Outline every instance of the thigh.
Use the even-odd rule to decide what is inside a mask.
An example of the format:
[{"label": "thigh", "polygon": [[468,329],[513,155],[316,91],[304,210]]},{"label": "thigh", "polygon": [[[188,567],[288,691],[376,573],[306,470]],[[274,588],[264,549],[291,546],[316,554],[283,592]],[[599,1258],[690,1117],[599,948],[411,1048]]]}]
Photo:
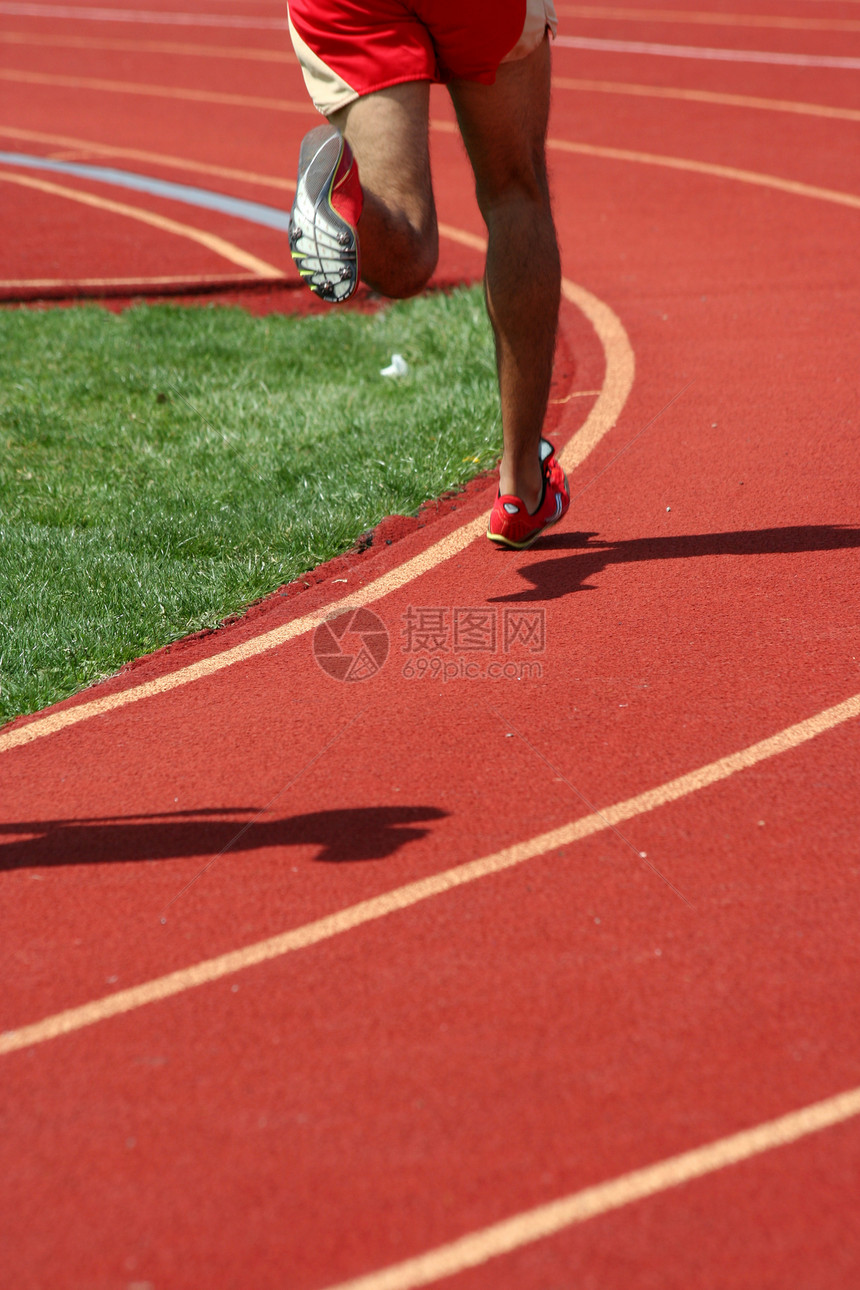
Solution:
[{"label": "thigh", "polygon": [[412,81],[363,96],[330,116],[331,122],[343,133],[355,155],[363,188],[379,197],[389,208],[402,211],[416,228],[428,227],[434,216],[428,140],[429,108],[429,81]]},{"label": "thigh", "polygon": [[494,84],[486,85],[467,80],[453,80],[448,87],[475,176],[480,201],[490,201],[505,194],[513,187],[526,189],[542,197],[546,196],[545,142],[550,98],[550,52],[548,35],[528,56],[500,64]]}]

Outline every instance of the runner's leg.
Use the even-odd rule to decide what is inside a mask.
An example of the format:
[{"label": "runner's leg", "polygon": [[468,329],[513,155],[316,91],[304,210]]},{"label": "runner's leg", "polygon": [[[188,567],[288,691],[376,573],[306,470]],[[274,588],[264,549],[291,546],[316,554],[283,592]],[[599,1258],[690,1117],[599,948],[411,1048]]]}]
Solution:
[{"label": "runner's leg", "polygon": [[550,43],[546,36],[540,46],[526,58],[502,64],[492,87],[463,80],[450,82],[449,89],[475,176],[478,203],[489,232],[485,278],[486,304],[495,335],[505,450],[500,469],[500,492],[517,496],[534,512],[542,495],[539,444],[548,398],[554,353],[560,294],[560,265],[546,173],[545,144],[550,88]]},{"label": "runner's leg", "polygon": [[328,117],[347,139],[357,162],[365,202],[358,227],[361,252],[362,279],[375,289],[391,297],[412,296],[422,289],[433,272],[438,258],[438,237],[430,171],[428,136],[429,102],[429,81],[413,81],[363,96]]}]

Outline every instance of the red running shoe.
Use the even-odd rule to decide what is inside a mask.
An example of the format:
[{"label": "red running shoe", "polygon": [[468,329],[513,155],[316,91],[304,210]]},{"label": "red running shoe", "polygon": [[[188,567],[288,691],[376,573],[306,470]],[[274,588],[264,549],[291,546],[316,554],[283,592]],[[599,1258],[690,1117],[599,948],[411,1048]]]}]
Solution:
[{"label": "red running shoe", "polygon": [[498,495],[490,517],[487,535],[491,541],[518,550],[530,546],[546,528],[561,519],[569,508],[570,496],[566,475],[555,457],[553,445],[547,439],[540,439],[540,455],[543,474],[543,489],[540,503],[535,513],[530,515],[522,500],[515,496]]},{"label": "red running shoe", "polygon": [[359,284],[359,250],[357,228],[363,205],[363,195],[358,175],[358,168],[348,144],[333,126],[322,125],[310,131],[303,139],[300,152],[296,193],[291,212],[289,239],[291,253],[301,276],[312,291],[328,302],[337,303],[348,300]]}]

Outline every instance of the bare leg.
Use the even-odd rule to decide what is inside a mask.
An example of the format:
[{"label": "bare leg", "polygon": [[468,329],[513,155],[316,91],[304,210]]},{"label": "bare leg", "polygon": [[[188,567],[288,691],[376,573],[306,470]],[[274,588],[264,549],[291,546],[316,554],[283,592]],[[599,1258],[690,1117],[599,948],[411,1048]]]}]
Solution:
[{"label": "bare leg", "polygon": [[505,451],[500,466],[500,492],[518,496],[532,513],[540,503],[542,479],[539,463],[539,444],[550,388],[560,297],[560,265],[546,173],[545,144],[549,102],[550,68],[549,40],[545,38],[541,46],[525,59],[501,65],[493,87],[457,80],[449,88],[474,173],[478,202],[489,233],[485,280],[487,306],[495,337]]},{"label": "bare leg", "polygon": [[424,287],[435,267],[438,256],[438,238],[430,172],[428,138],[429,82],[409,82],[360,98],[329,118],[349,142],[357,162],[365,203],[358,227],[363,280],[382,293],[394,297],[414,295]]}]

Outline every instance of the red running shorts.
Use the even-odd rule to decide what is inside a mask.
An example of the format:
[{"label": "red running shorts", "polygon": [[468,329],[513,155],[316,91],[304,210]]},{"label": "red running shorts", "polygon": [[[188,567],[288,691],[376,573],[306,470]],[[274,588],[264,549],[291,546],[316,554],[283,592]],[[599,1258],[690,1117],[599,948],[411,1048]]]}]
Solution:
[{"label": "red running shorts", "polygon": [[318,110],[328,116],[361,96],[404,82],[427,80],[437,82],[461,79],[492,85],[500,64],[527,56],[540,44],[548,27],[554,35],[558,26],[553,0],[289,0],[290,32],[310,96]]}]

